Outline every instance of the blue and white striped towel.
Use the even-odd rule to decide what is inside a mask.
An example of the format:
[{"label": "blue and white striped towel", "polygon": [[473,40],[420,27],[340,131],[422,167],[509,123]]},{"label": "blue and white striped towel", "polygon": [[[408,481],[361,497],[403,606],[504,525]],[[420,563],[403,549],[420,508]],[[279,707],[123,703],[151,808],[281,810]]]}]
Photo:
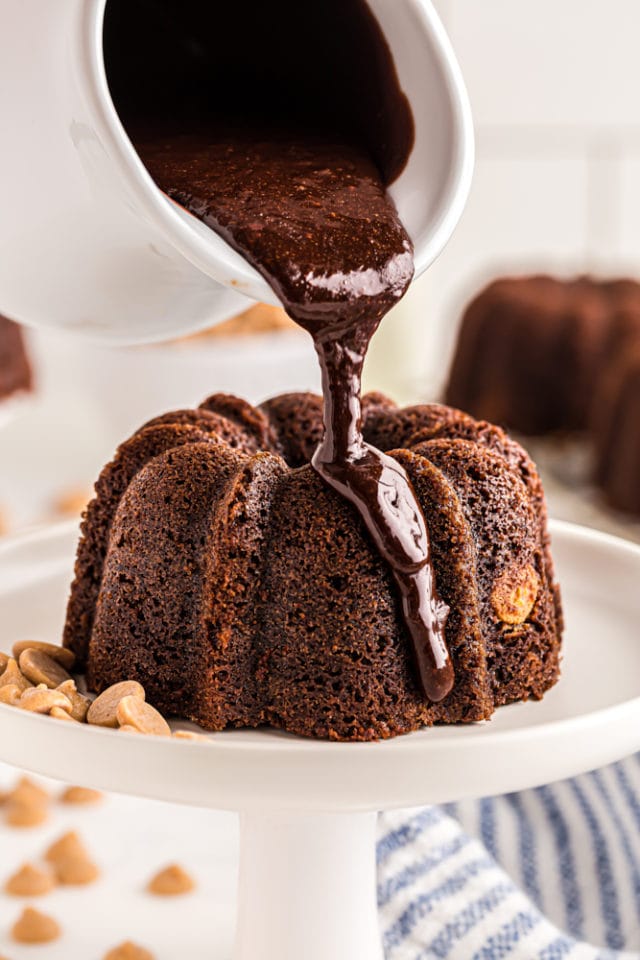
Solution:
[{"label": "blue and white striped towel", "polygon": [[605,960],[640,959],[640,753],[624,761],[572,780],[498,798],[380,815],[378,849],[378,894],[386,960]]}]

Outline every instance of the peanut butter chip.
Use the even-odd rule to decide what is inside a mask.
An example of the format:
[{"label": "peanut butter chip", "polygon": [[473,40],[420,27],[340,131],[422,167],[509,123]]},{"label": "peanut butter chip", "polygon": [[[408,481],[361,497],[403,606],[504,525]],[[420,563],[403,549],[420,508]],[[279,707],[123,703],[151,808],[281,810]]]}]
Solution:
[{"label": "peanut butter chip", "polygon": [[42,683],[36,687],[26,690],[22,693],[19,704],[20,708],[27,711],[44,714],[50,713],[53,708],[56,707],[69,713],[71,712],[71,704],[67,697],[55,689],[50,689],[46,684]]},{"label": "peanut butter chip", "polygon": [[109,951],[104,957],[104,960],[155,960],[154,955],[149,951],[129,941],[127,941]]},{"label": "peanut butter chip", "polygon": [[46,804],[50,801],[50,796],[47,790],[26,776],[22,776],[7,798],[14,801]]},{"label": "peanut butter chip", "polygon": [[71,678],[68,672],[55,660],[45,652],[35,649],[26,649],[20,654],[19,661],[20,670],[28,680],[37,685],[44,684],[49,688],[54,689]]},{"label": "peanut butter chip", "polygon": [[0,678],[0,687],[8,685],[16,685],[22,692],[32,686],[31,682],[24,675],[20,669],[15,659],[9,658],[7,665]]},{"label": "peanut butter chip", "polygon": [[49,716],[55,719],[61,720],[69,722],[73,724],[77,724],[79,722],[74,719],[69,711],[61,708],[57,706],[53,706],[49,712]]},{"label": "peanut butter chip", "polygon": [[1,676],[8,663],[9,659],[10,659],[8,655],[0,651],[0,676]]},{"label": "peanut butter chip", "polygon": [[12,649],[14,658],[18,660],[23,652],[27,650],[35,650],[44,653],[57,662],[66,670],[69,671],[73,668],[76,659],[74,653],[70,650],[58,645],[37,641],[24,640],[15,643]]},{"label": "peanut butter chip", "polygon": [[64,790],[60,798],[61,802],[66,804],[83,805],[94,804],[100,802],[103,798],[103,794],[95,790],[79,786],[70,786]]},{"label": "peanut butter chip", "polygon": [[172,735],[174,739],[206,742],[210,742],[208,737],[191,731],[181,730],[177,730]]},{"label": "peanut butter chip", "polygon": [[6,806],[5,819],[7,825],[17,828],[29,828],[39,826],[48,820],[48,812],[47,808],[43,806],[22,804],[9,801]]},{"label": "peanut butter chip", "polygon": [[98,867],[87,857],[60,857],[53,863],[53,867],[57,881],[62,885],[77,886],[82,886],[90,884],[96,881],[100,874]]},{"label": "peanut butter chip", "polygon": [[54,500],[53,505],[54,512],[58,515],[70,517],[80,517],[86,507],[92,496],[91,491],[85,488],[72,488],[63,492]]},{"label": "peanut butter chip", "polygon": [[145,692],[143,687],[135,681],[123,681],[108,688],[99,695],[89,708],[87,715],[88,723],[105,727],[116,728],[119,724],[117,712],[120,701],[126,697],[131,697],[144,702]]},{"label": "peanut butter chip", "polygon": [[8,879],[5,885],[5,892],[11,896],[24,897],[34,897],[44,895],[50,892],[55,886],[54,880],[51,874],[37,867],[27,863]]},{"label": "peanut butter chip", "polygon": [[0,703],[13,706],[17,706],[21,698],[22,692],[16,684],[7,684],[4,686],[0,686]]},{"label": "peanut butter chip", "polygon": [[182,895],[191,892],[195,887],[195,883],[191,876],[180,866],[176,864],[172,864],[159,872],[152,878],[148,884],[147,888],[150,893],[160,896],[173,896]]},{"label": "peanut butter chip", "polygon": [[144,701],[132,696],[123,698],[118,705],[117,712],[117,718],[120,725],[133,726],[141,733],[149,735],[170,736],[171,732],[168,723],[156,709]]},{"label": "peanut butter chip", "polygon": [[14,789],[9,793],[5,806],[5,821],[10,826],[18,828],[26,828],[38,826],[46,821],[48,817],[48,811],[47,806],[49,798],[45,791],[27,778],[22,778]]},{"label": "peanut butter chip", "polygon": [[67,697],[71,704],[71,717],[78,722],[85,722],[90,705],[90,700],[82,695],[77,691],[76,682],[72,679],[68,679],[56,689]]},{"label": "peanut butter chip", "polygon": [[48,862],[54,865],[59,862],[71,859],[80,859],[89,860],[89,854],[81,839],[75,831],[71,831],[62,836],[47,849],[44,855],[44,859]]},{"label": "peanut butter chip", "polygon": [[61,928],[55,919],[27,906],[12,928],[12,935],[14,940],[19,943],[32,944],[38,944],[51,942],[59,938],[61,934]]},{"label": "peanut butter chip", "polygon": [[130,733],[140,735],[140,731],[136,727],[126,724],[119,727],[119,732]]},{"label": "peanut butter chip", "polygon": [[492,605],[496,614],[501,621],[510,625],[518,625],[525,622],[533,609],[541,585],[539,576],[531,564],[520,567],[511,567],[504,571],[494,585],[491,598]]}]

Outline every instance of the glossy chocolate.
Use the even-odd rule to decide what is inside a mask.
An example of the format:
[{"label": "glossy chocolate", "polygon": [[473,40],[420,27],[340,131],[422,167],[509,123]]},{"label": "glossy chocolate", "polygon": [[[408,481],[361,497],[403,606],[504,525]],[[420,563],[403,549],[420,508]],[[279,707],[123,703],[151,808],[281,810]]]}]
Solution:
[{"label": "glossy chocolate", "polygon": [[[300,28],[318,13],[286,13],[291,3],[282,3],[279,40],[284,50],[299,49],[301,35],[305,40],[305,61],[312,66],[313,91],[300,109],[299,90],[287,109],[278,97],[280,70],[272,83],[266,74],[254,94],[266,111],[257,119],[253,103],[248,118],[237,103],[233,118],[201,113],[188,120],[176,107],[154,118],[137,103],[123,108],[132,118],[133,141],[152,176],[167,195],[220,234],[266,277],[292,318],[312,335],[323,372],[325,435],[311,462],[316,471],[357,509],[399,586],[405,623],[412,640],[419,677],[426,696],[433,701],[443,700],[454,684],[453,668],[444,638],[448,609],[437,594],[425,519],[406,473],[394,459],[365,443],[361,431],[360,381],[368,345],[382,318],[407,290],[413,275],[412,245],[385,187],[404,165],[412,142],[410,119],[386,42],[363,0],[329,1],[318,24],[318,36]],[[359,77],[361,112],[353,112],[359,102],[353,77],[338,54],[366,64]],[[334,57],[327,76],[319,70],[327,58],[320,41],[324,38]],[[372,105],[368,74],[380,92],[379,109]],[[300,88],[310,91],[308,66],[300,75]],[[356,48],[342,49],[345,37],[357,38]],[[268,5],[271,19],[280,10],[277,3]],[[287,84],[296,88],[296,74],[287,75]],[[173,3],[151,5],[173,11]],[[335,82],[342,77],[344,100]],[[385,127],[380,118],[397,118]],[[249,4],[259,21],[258,5]],[[331,103],[341,106],[332,116]]]}]

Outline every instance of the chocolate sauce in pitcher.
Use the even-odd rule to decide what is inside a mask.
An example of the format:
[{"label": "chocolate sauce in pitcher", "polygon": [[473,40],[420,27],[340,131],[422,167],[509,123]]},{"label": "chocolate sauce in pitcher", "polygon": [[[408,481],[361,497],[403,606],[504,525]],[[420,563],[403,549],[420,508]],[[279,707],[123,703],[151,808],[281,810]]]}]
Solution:
[{"label": "chocolate sauce in pitcher", "polygon": [[[199,0],[112,0],[106,11],[105,55],[114,100],[143,161],[162,191],[221,235],[267,279],[292,319],[311,334],[322,367],[325,433],[311,464],[324,481],[355,506],[396,580],[422,686],[428,699],[438,702],[450,692],[455,677],[444,637],[448,609],[437,594],[425,519],[405,470],[393,459],[365,442],[361,430],[361,373],[368,346],[382,318],[405,292],[413,276],[412,245],[385,187],[404,167],[414,137],[410,110],[400,87],[386,41],[364,0],[327,0],[320,4],[300,4],[298,0],[236,4],[237,10],[211,13],[212,4]],[[248,61],[232,70],[220,42],[249,25]],[[147,60],[140,62],[141,36],[147,44]],[[175,49],[183,52],[176,64]]]}]

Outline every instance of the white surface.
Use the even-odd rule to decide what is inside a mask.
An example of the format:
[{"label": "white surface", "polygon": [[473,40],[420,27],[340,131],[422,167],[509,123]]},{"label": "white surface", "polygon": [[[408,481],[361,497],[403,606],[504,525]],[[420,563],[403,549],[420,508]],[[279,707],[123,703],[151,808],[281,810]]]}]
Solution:
[{"label": "white surface", "polygon": [[[274,296],[260,276],[217,235],[169,201],[152,182],[120,124],[109,95],[102,56],[102,19],[106,0],[71,0],[44,6],[37,0],[4,0],[0,22],[0,88],[12,92],[0,100],[0,116],[6,136],[0,160],[0,302],[7,315],[36,326],[64,328],[114,342],[153,340],[209,325],[240,310],[241,293],[270,302]],[[404,86],[414,108],[417,135],[415,151],[392,192],[415,240],[417,269],[423,270],[439,252],[455,226],[468,192],[472,163],[472,129],[466,96],[448,41],[429,0],[370,0],[385,30]]]},{"label": "white surface", "polygon": [[[406,330],[407,355],[423,358],[422,390],[416,377],[416,392],[432,400],[434,371],[437,385],[445,382],[448,354],[464,304],[485,281],[508,271],[550,269],[555,272],[592,271],[610,274],[638,274],[640,199],[640,117],[636,93],[640,71],[636,39],[640,30],[640,5],[632,0],[516,0],[435,0],[455,50],[470,94],[477,134],[476,172],[469,203],[453,239],[423,281],[430,309],[414,316],[413,328]],[[433,348],[433,330],[439,335]]]},{"label": "white surface", "polygon": [[606,173],[607,177],[605,199],[608,198],[611,221],[609,249],[602,252],[605,256],[614,257],[633,264],[637,268],[638,254],[640,249],[638,227],[640,220],[640,149],[633,153],[620,151],[608,157]]},{"label": "white surface", "polygon": [[488,124],[588,126],[593,129],[637,125],[639,118],[636,92],[640,83],[640,66],[637,55],[638,6],[636,0],[522,0],[450,0],[450,12],[447,22],[470,90],[474,116],[480,125]]},{"label": "white surface", "polygon": [[[153,951],[156,960],[227,960],[231,952],[236,911],[236,883],[238,867],[238,817],[220,812],[173,807],[164,803],[110,795],[100,806],[76,807],[54,804],[50,821],[37,828],[17,830],[6,827],[0,815],[0,954],[14,960],[101,960],[108,949],[129,938]],[[26,861],[36,862],[51,843],[68,830],[77,830],[102,872],[98,882],[85,888],[59,888],[45,897],[24,900],[3,894],[5,880]],[[9,930],[27,903],[56,918],[63,928],[63,936],[58,942],[38,947],[17,945],[9,938]],[[159,898],[147,894],[144,887],[157,870],[176,861],[192,874],[197,884],[195,892],[185,897]],[[19,772],[0,764],[0,790],[13,787]],[[54,794],[60,792],[61,784],[45,783]]]},{"label": "white surface", "polygon": [[[0,710],[0,758],[41,772],[99,787],[197,805],[253,811],[364,811],[512,791],[573,775],[623,757],[640,747],[640,645],[636,642],[639,610],[640,547],[567,524],[554,526],[554,553],[564,592],[567,626],[562,681],[539,703],[518,704],[499,710],[492,721],[474,726],[433,728],[378,744],[340,744],[311,741],[267,731],[235,731],[211,736],[209,744],[125,736],[116,732],[60,724],[1,705]],[[16,638],[28,637],[56,641],[60,636],[75,541],[73,528],[57,528],[43,534],[6,541],[0,549],[0,648],[8,649]]]},{"label": "white surface", "polygon": [[[430,291],[425,297],[431,307],[415,317],[414,339],[422,344],[419,351],[424,357],[424,386],[436,381],[441,388],[447,377],[449,358],[454,346],[458,322],[467,303],[487,281],[503,273],[545,269],[552,271],[584,269],[589,239],[589,209],[586,201],[589,182],[589,168],[583,153],[575,149],[544,152],[539,138],[533,136],[524,144],[511,142],[508,132],[503,138],[479,132],[478,153],[474,181],[467,206],[451,242],[422,281]],[[435,327],[439,343],[429,351]]]}]

